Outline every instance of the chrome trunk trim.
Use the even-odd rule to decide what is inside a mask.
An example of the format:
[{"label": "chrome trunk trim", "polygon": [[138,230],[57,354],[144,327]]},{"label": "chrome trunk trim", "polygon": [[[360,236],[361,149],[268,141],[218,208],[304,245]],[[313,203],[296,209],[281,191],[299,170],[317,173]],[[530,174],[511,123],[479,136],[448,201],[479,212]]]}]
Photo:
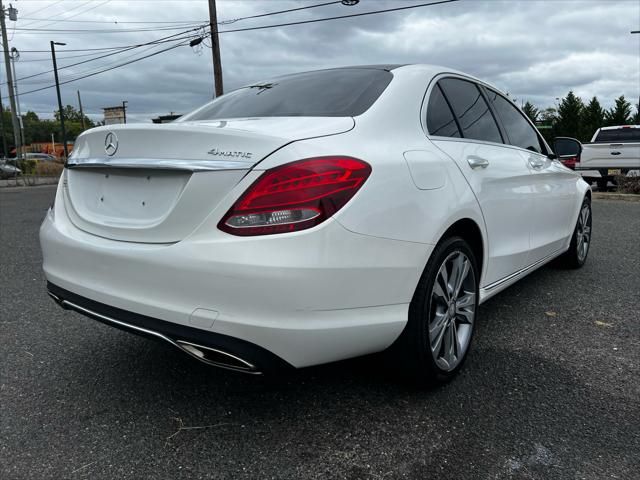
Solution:
[{"label": "chrome trunk trim", "polygon": [[204,171],[235,170],[248,170],[253,166],[254,162],[245,162],[221,160],[192,160],[170,159],[134,158],[86,158],[82,159],[70,158],[66,164],[66,168],[74,169],[81,168],[110,168],[133,169],[149,169],[191,171],[191,172]]}]

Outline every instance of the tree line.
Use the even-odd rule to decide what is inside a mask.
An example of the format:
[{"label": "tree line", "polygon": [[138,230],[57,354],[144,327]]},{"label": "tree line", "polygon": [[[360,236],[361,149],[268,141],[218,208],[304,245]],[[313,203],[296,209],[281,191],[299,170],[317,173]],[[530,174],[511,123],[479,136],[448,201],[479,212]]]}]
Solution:
[{"label": "tree line", "polygon": [[[54,119],[41,119],[34,111],[28,111],[22,115],[22,119],[24,130],[24,135],[23,144],[28,146],[34,143],[51,143],[53,134],[56,142],[62,142],[59,118],[61,117],[57,109],[54,113]],[[95,122],[84,114],[84,127],[83,129],[82,116],[78,110],[70,104],[63,108],[67,141],[73,141],[86,129],[96,126]],[[8,152],[2,151],[4,143],[0,138],[0,150],[4,156],[12,156],[10,153],[15,147],[13,128],[11,114],[10,110],[7,108],[2,111],[2,133],[6,142]]]},{"label": "tree line", "polygon": [[524,113],[536,124],[547,141],[551,141],[554,137],[563,136],[576,138],[582,142],[589,142],[597,129],[604,126],[640,124],[640,105],[636,105],[634,114],[632,104],[622,95],[615,100],[614,104],[609,110],[602,107],[597,97],[593,97],[586,105],[581,98],[575,95],[571,90],[567,95],[561,99],[557,106],[544,109],[539,109],[528,101],[523,106]]}]

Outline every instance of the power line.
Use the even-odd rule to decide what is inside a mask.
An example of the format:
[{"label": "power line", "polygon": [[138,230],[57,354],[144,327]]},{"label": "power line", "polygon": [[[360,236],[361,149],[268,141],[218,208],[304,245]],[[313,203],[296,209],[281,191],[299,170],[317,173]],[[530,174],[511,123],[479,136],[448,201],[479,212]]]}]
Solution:
[{"label": "power line", "polygon": [[300,21],[253,27],[223,30],[218,30],[218,34],[266,29],[281,27],[322,22],[327,21],[347,18],[364,16],[405,10],[456,2],[460,0],[440,0],[434,2],[415,4],[392,8],[358,13],[345,15]]},{"label": "power line", "polygon": [[223,20],[217,23],[220,25],[235,23],[242,20],[258,18],[285,13],[309,9],[319,7],[342,3],[342,0],[335,0],[329,2],[288,9],[260,14],[242,17],[234,19],[227,20]]},{"label": "power line", "polygon": [[31,34],[46,34],[48,35],[52,33],[77,34],[96,34],[119,33],[127,33],[148,32],[177,30],[194,25],[196,24],[185,24],[162,27],[153,27],[133,29],[51,29],[29,28],[16,28],[15,31],[28,32]]},{"label": "power line", "polygon": [[[66,14],[72,11],[87,5],[88,4],[92,2],[90,0],[86,2],[79,5],[76,5],[65,11],[58,14],[57,15],[57,16]],[[41,20],[36,20],[38,21],[28,23],[27,25],[31,25],[35,23],[40,23],[43,21],[49,21],[55,18],[56,16],[54,13],[53,17],[46,18]],[[54,5],[61,2],[56,2],[56,3],[49,5],[49,7]],[[48,7],[43,7],[42,11],[43,10]]]},{"label": "power line", "polygon": [[[58,19],[56,23],[60,22],[79,23],[87,23],[110,24],[185,24],[202,22],[204,20],[193,20],[171,21],[129,21],[107,20],[80,20]],[[49,20],[45,18],[40,19],[21,17],[22,20],[34,20],[38,21]]]},{"label": "power line", "polygon": [[[312,23],[355,17],[400,11],[443,4],[456,2],[460,0],[440,0],[432,2],[423,3],[359,13],[316,19],[261,26],[236,29],[221,30],[217,33],[228,33],[244,31],[249,31]],[[103,73],[159,54],[176,48],[187,43],[181,43],[143,57],[109,68],[76,78],[65,81],[60,83],[61,85],[76,81]],[[21,96],[55,87],[53,85],[48,86],[20,93]],[[82,49],[74,51],[86,51],[91,49]],[[110,48],[94,49],[97,50],[107,50]],[[114,47],[110,49],[115,49],[118,47]],[[70,52],[75,50],[66,50]]]},{"label": "power line", "polygon": [[[106,0],[98,4],[92,6],[87,9],[70,16],[64,18],[70,19],[87,12],[95,9],[102,6],[111,1],[112,0]],[[89,1],[62,13],[65,14],[77,8],[80,8],[94,2],[90,0]],[[57,22],[59,20],[55,20],[40,26],[41,29],[47,26]]]},{"label": "power line", "polygon": [[[193,37],[193,35],[188,35],[188,37],[180,37],[183,35],[193,33],[202,29],[206,26],[204,25],[199,26],[199,27],[183,31],[166,37],[162,37],[153,41],[127,47],[114,52],[112,52],[82,61],[58,67],[58,70],[62,70],[68,68],[83,64],[111,56],[123,53],[130,50],[145,46],[162,44]],[[25,80],[53,72],[53,70],[49,70],[15,79],[15,81]],[[0,83],[0,85],[6,84],[6,83]]]},{"label": "power line", "polygon": [[[87,78],[103,73],[140,61],[157,55],[174,49],[179,47],[188,45],[189,43],[183,42],[145,56],[120,64],[116,66],[101,70],[85,75],[79,77],[64,81],[59,83],[61,85],[67,84],[73,82]],[[29,94],[45,90],[56,87],[54,85],[50,85],[48,86],[24,92],[21,92],[19,96],[23,96]]]},{"label": "power line", "polygon": [[[224,25],[238,22],[244,20],[258,18],[309,9],[336,4],[342,3],[342,0],[334,0],[328,2],[300,7],[270,12],[231,19],[218,21],[218,25]],[[87,23],[114,24],[173,24],[198,23],[203,20],[168,21],[129,21],[107,20],[70,20],[71,16],[65,19],[57,19],[56,22]],[[50,20],[46,18],[31,18],[23,17],[23,20],[33,20],[37,21]]]},{"label": "power line", "polygon": [[[30,15],[33,13],[39,13],[45,10],[62,2],[64,0],[58,0],[54,2],[48,5],[47,5],[36,11],[33,11],[25,15]],[[29,20],[31,20],[30,18]]]}]

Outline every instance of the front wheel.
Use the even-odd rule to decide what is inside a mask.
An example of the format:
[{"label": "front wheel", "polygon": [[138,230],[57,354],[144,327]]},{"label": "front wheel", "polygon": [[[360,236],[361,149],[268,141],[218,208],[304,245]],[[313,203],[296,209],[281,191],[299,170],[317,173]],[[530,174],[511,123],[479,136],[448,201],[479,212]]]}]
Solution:
[{"label": "front wheel", "polygon": [[459,237],[453,237],[444,240],[436,247],[424,271],[411,303],[409,311],[409,321],[400,339],[401,351],[407,371],[421,383],[437,383],[449,380],[460,370],[469,350],[477,317],[479,272],[476,259],[471,249],[465,240]]},{"label": "front wheel", "polygon": [[592,215],[590,198],[586,197],[583,201],[573,234],[570,244],[569,249],[560,257],[561,263],[570,268],[581,268],[585,263],[590,249],[592,234]]}]

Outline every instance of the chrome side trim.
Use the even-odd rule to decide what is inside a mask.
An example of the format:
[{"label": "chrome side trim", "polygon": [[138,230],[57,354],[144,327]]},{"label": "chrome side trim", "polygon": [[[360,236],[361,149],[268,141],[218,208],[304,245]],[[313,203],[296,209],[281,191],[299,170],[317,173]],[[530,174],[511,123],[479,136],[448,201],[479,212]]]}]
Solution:
[{"label": "chrome side trim", "polygon": [[196,172],[201,171],[236,170],[248,170],[253,166],[254,162],[246,162],[222,160],[191,160],[169,159],[137,158],[92,158],[78,159],[72,158],[67,161],[66,167],[74,169],[79,168],[111,168],[144,169],[175,170]]},{"label": "chrome side trim", "polygon": [[564,251],[560,249],[547,256],[540,260],[501,279],[483,287],[482,286],[482,290],[486,291],[487,293],[512,279],[521,275],[531,270],[536,268],[549,261],[560,254]]},{"label": "chrome side trim", "polygon": [[[252,364],[232,354],[211,347],[207,347],[180,340],[175,341],[161,333],[140,327],[115,319],[85,308],[67,300],[62,299],[49,291],[48,293],[61,307],[74,310],[85,315],[99,319],[102,321],[157,338],[170,344],[199,361],[209,365],[229,370],[258,375],[262,373]],[[243,367],[212,361],[203,356],[198,355],[193,349],[183,347],[181,344],[192,347],[196,350],[208,350],[230,358],[243,365]]]}]

